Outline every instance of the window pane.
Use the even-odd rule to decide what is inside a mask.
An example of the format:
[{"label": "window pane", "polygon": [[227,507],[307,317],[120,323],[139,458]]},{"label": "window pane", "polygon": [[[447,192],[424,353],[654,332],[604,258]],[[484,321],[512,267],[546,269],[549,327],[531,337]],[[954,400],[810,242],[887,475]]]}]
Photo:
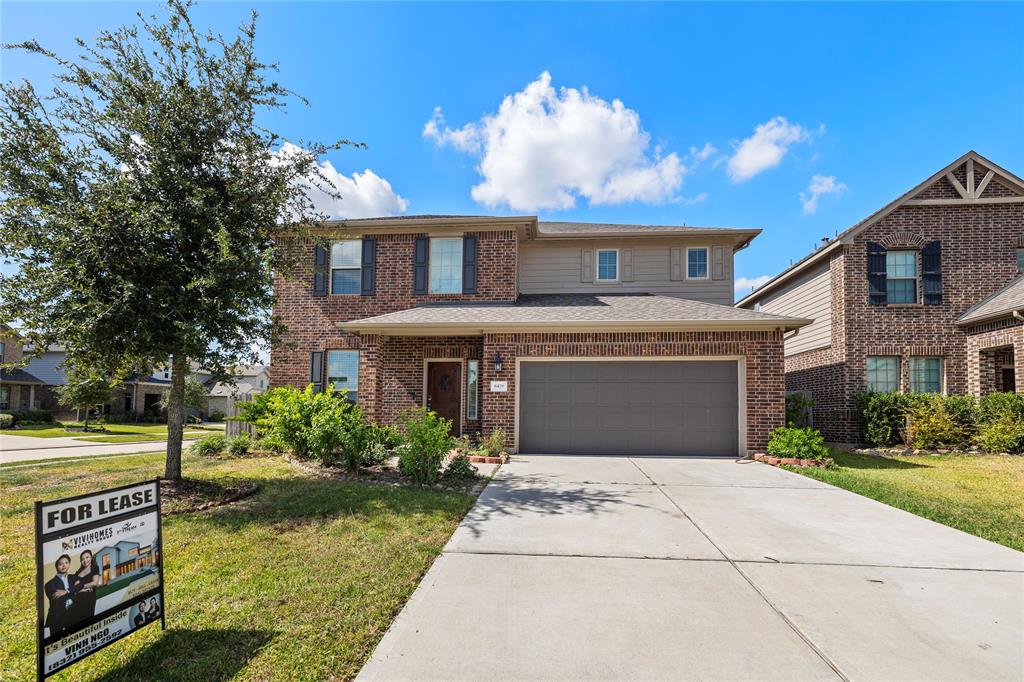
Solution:
[{"label": "window pane", "polygon": [[598,271],[597,280],[617,280],[617,251],[609,250],[602,250],[598,252]]},{"label": "window pane", "polygon": [[942,391],[941,374],[941,358],[910,358],[910,388],[912,392],[928,393],[938,393]]},{"label": "window pane", "polygon": [[478,391],[478,360],[469,360],[467,371],[467,419],[477,419]]},{"label": "window pane", "polygon": [[917,303],[917,296],[916,279],[890,279],[887,279],[887,302],[891,304],[896,304]]},{"label": "window pane", "polygon": [[916,277],[917,271],[917,251],[888,251],[886,254],[886,267],[887,277]]},{"label": "window pane", "polygon": [[706,248],[690,249],[687,251],[688,273],[688,278],[707,278],[708,267],[707,258],[708,256]]},{"label": "window pane", "polygon": [[327,386],[333,385],[334,390],[348,389],[350,399],[355,401],[357,396],[358,384],[359,351],[327,351]]},{"label": "window pane", "polygon": [[1024,271],[1024,249],[1017,249],[1017,269],[1020,271]]},{"label": "window pane", "polygon": [[331,262],[332,268],[343,267],[355,267],[357,268],[361,266],[361,240],[348,240],[332,243]]},{"label": "window pane", "polygon": [[359,269],[337,269],[332,271],[332,277],[331,292],[334,294],[358,294],[361,292],[360,281],[361,278]]},{"label": "window pane", "polygon": [[462,239],[430,239],[430,293],[462,293]]},{"label": "window pane", "polygon": [[900,382],[899,357],[867,357],[867,375],[868,391],[882,393],[899,391]]}]

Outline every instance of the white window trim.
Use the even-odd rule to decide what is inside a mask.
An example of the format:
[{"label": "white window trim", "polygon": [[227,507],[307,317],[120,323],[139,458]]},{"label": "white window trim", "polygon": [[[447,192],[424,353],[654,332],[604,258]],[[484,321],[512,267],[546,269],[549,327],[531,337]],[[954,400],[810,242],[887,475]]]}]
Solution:
[{"label": "white window trim", "polygon": [[[620,258],[621,254],[619,248],[601,248],[595,249],[594,278],[595,283],[618,283],[620,280],[620,267],[621,263]],[[603,278],[600,277],[600,253],[614,252],[616,256],[615,261],[615,276],[613,279]]]},{"label": "white window trim", "polygon": [[888,263],[886,263],[886,281],[891,280],[913,280],[915,283],[915,300],[911,302],[907,302],[893,303],[888,300],[888,289],[886,292],[886,304],[894,306],[904,306],[917,305],[921,303],[923,294],[921,284],[921,254],[920,250],[905,248],[886,250],[886,254],[894,252],[900,252],[913,253],[915,257],[915,277],[889,277],[888,272]]},{"label": "white window trim", "polygon": [[[357,239],[351,239],[335,240],[331,242],[331,249],[328,254],[329,262],[328,273],[330,294],[340,296],[357,296],[361,295],[361,284],[362,254],[360,250],[358,265],[354,266],[333,267],[333,247],[335,243],[350,242],[359,242],[361,247],[362,238]],[[333,272],[336,270],[354,270],[360,272],[360,290],[355,292],[335,292],[333,289]]]},{"label": "white window trim", "polygon": [[[465,257],[463,252],[464,246],[464,239],[461,237],[430,237],[428,245],[428,254],[427,277],[428,293],[432,294],[449,295],[461,294],[463,290],[463,280],[462,263]],[[457,291],[451,292],[438,292],[433,289],[433,284],[432,269],[435,263],[434,252],[434,244],[441,241],[452,241],[459,242],[460,255],[458,272],[459,284]]]},{"label": "white window trim", "polygon": [[[705,281],[710,279],[711,264],[710,259],[710,247],[706,246],[694,246],[690,247],[686,247],[686,254],[684,266],[685,270],[685,280],[701,281]],[[703,250],[705,254],[706,275],[702,277],[694,277],[690,276],[689,267],[689,252],[696,250]]]}]

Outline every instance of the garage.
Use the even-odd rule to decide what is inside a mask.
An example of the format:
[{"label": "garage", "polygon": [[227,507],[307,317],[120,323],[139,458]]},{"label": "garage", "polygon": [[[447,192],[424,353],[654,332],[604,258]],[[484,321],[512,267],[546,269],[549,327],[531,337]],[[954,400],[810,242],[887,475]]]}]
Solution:
[{"label": "garage", "polygon": [[519,367],[519,452],[540,454],[736,456],[740,452],[739,431],[739,368],[737,360],[524,360]]}]

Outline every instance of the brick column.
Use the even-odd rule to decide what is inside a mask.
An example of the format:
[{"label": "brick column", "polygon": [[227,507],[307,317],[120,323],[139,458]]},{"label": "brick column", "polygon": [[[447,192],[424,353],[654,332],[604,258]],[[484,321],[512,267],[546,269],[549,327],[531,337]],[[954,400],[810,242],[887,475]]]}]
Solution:
[{"label": "brick column", "polygon": [[[497,428],[503,429],[507,435],[509,448],[515,447],[515,435],[516,353],[512,334],[484,334],[480,371],[480,402],[482,421],[482,434],[484,438]],[[508,385],[508,392],[491,392],[490,387],[492,381],[505,381]],[[502,368],[500,372],[494,370],[494,359],[499,353],[502,360]]]},{"label": "brick column", "polygon": [[358,379],[359,397],[359,403],[367,419],[372,422],[380,422],[381,418],[381,352],[380,347],[381,339],[380,335],[365,335],[360,338],[359,375]]}]

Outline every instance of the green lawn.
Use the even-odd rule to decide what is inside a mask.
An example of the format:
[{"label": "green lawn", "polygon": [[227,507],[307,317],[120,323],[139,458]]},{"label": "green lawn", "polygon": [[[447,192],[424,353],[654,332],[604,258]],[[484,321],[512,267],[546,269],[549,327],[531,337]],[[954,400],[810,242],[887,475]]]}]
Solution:
[{"label": "green lawn", "polygon": [[[163,433],[150,433],[128,434],[122,433],[75,438],[76,440],[92,442],[118,443],[129,442],[162,441],[167,439],[166,428]],[[206,434],[209,431],[202,430],[186,429],[184,433],[184,438],[196,438]]]},{"label": "green lawn", "polygon": [[[305,477],[279,458],[207,459],[185,456],[184,469],[189,476],[229,488],[254,479],[262,486],[256,496],[227,507],[167,517],[164,522],[167,631],[151,626],[70,667],[53,679],[139,680],[144,679],[190,680],[352,679],[472,503],[471,496],[401,487],[371,486]],[[143,456],[0,470],[0,668],[2,679],[30,679],[34,674],[34,576],[32,502],[150,478],[162,472],[163,455]]]},{"label": "green lawn", "polygon": [[[166,440],[167,434],[167,424],[147,424],[126,423],[122,424],[105,424],[108,433],[102,434],[90,434],[81,432],[67,431],[61,424],[30,426],[17,429],[10,429],[0,430],[0,434],[3,434],[43,438],[71,437],[79,440],[116,443],[117,442],[152,441]],[[201,431],[222,431],[222,428],[188,425],[186,431],[199,431],[198,435],[202,435]]]},{"label": "green lawn", "polygon": [[834,469],[812,469],[790,468],[798,473],[823,481],[932,520],[1019,550],[1024,551],[1024,456],[943,455],[939,456],[878,457],[835,451],[833,456],[838,466]]}]

